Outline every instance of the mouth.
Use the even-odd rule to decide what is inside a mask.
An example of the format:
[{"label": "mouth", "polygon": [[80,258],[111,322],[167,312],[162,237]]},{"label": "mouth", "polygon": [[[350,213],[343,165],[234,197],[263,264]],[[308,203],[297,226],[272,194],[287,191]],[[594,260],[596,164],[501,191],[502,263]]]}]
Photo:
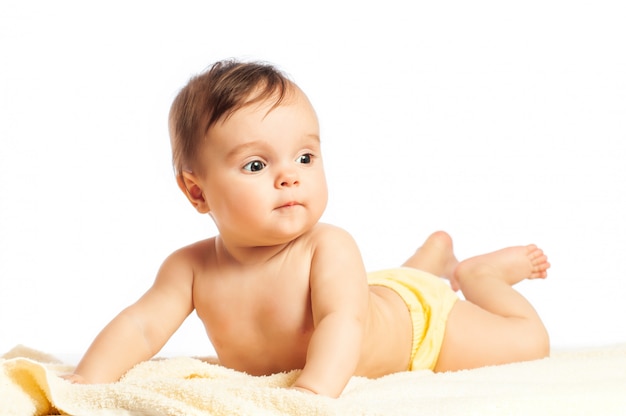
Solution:
[{"label": "mouth", "polygon": [[289,201],[277,207],[276,209],[286,209],[297,206],[300,206],[301,204],[295,201]]}]

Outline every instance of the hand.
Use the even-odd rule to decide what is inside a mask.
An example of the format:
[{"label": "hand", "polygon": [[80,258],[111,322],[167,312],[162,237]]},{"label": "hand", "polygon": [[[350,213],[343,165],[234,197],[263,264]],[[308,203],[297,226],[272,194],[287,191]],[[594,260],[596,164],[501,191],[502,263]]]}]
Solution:
[{"label": "hand", "polygon": [[71,374],[67,374],[60,376],[61,378],[66,380],[74,384],[89,384],[89,382],[83,377],[77,374],[73,373]]},{"label": "hand", "polygon": [[317,393],[313,391],[303,387],[295,386],[290,387],[291,390],[296,390],[304,393],[309,394],[317,395]]}]

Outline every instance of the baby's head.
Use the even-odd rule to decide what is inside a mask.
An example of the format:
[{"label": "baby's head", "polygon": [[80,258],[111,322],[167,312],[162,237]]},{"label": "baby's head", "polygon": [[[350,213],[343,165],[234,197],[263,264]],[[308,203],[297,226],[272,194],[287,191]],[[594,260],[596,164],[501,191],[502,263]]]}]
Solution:
[{"label": "baby's head", "polygon": [[207,71],[191,79],[174,100],[170,113],[170,132],[173,154],[173,161],[179,186],[199,213],[210,213],[224,239],[229,238],[239,244],[260,246],[284,243],[311,229],[321,216],[325,208],[328,196],[321,155],[319,126],[316,114],[304,93],[282,73],[268,64],[227,61],[216,63]]},{"label": "baby's head", "polygon": [[238,109],[246,105],[267,100],[274,100],[274,106],[278,106],[292,87],[296,87],[284,74],[269,64],[240,62],[233,60],[215,62],[207,71],[192,78],[178,94],[171,106],[169,117],[169,127],[174,169],[177,176],[181,175],[183,171],[196,171],[203,168],[197,158],[199,148],[206,140],[210,128],[223,119],[227,118]]}]

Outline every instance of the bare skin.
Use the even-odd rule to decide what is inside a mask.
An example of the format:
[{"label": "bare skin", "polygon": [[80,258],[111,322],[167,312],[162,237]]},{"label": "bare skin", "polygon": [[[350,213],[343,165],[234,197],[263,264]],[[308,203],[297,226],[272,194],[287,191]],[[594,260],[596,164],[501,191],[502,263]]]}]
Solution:
[{"label": "bare skin", "polygon": [[455,291],[459,289],[458,283],[454,277],[454,272],[459,262],[454,253],[452,239],[448,234],[442,231],[437,231],[429,236],[423,244],[403,265],[404,266],[426,271],[436,276],[450,280],[451,286]]},{"label": "bare skin", "polygon": [[[114,382],[138,362],[149,359],[159,351],[173,332],[194,309],[204,325],[221,365],[255,375],[263,375],[303,368],[311,362],[311,343],[321,324],[316,322],[315,309],[311,304],[316,285],[309,269],[317,245],[324,242],[330,252],[336,252],[340,246],[345,255],[339,260],[343,263],[358,253],[354,244],[344,231],[325,224],[318,224],[310,231],[278,250],[247,264],[242,264],[223,251],[218,237],[205,240],[177,251],[165,261],[151,289],[138,301],[120,313],[98,336],[79,364],[70,380],[89,383]],[[344,337],[336,336],[343,347],[353,339],[358,339],[357,352],[350,355],[356,360],[349,374],[375,377],[407,369],[411,345],[411,323],[405,304],[392,290],[381,287],[368,288],[364,270],[356,287],[363,290],[362,296],[355,293],[343,295],[364,303],[362,335],[347,327]],[[332,396],[338,396],[348,379],[341,381],[332,370],[329,374],[331,390],[321,390],[328,384],[303,383],[296,388]],[[323,359],[332,360],[333,353],[344,349],[333,347],[333,351],[324,355]],[[392,341],[381,344],[379,339],[388,339]]]},{"label": "bare skin", "polygon": [[[177,178],[180,189],[199,213],[210,215],[219,230],[219,235],[177,250],[164,261],[151,288],[138,301],[121,312],[98,335],[68,380],[89,383],[114,382],[137,363],[153,358],[194,309],[201,320],[223,366],[258,375],[301,369],[292,388],[333,397],[339,396],[352,375],[375,377],[408,369],[412,342],[412,325],[406,304],[395,291],[385,287],[368,285],[366,272],[357,244],[347,232],[335,226],[319,223],[328,195],[321,155],[319,125],[314,110],[303,92],[291,84],[279,106],[274,100],[250,101],[212,126],[197,153],[197,166],[189,165]],[[467,300],[456,302],[448,318],[444,340],[435,371],[444,371],[539,358],[548,355],[548,335],[532,306],[511,287],[522,279],[545,277],[549,264],[541,251],[534,246],[514,247],[457,262],[449,235],[437,231],[404,264],[449,279],[453,288],[462,290]]]},{"label": "bare skin", "polygon": [[459,288],[467,299],[456,303],[448,319],[444,341],[435,371],[450,371],[546,357],[549,353],[549,340],[547,332],[535,310],[525,298],[511,287],[523,279],[547,278],[547,270],[550,266],[542,250],[533,245],[511,247],[467,259],[459,263],[454,255],[451,237],[444,232],[436,232],[429,237],[425,243],[404,265],[424,270],[450,280],[452,288]]},{"label": "bare skin", "polygon": [[[417,268],[456,282],[468,300],[456,302],[448,320],[444,341],[435,371],[450,371],[545,357],[549,353],[547,334],[533,308],[510,286],[525,278],[544,278],[549,264],[544,254],[534,246],[512,247],[468,259],[459,263],[453,253],[452,242],[447,233],[439,231],[433,234],[402,266]],[[227,271],[221,269],[216,239],[209,239],[184,249],[172,258],[179,258],[196,270],[191,294],[197,314],[203,322],[218,354],[220,364],[256,375],[261,375],[301,368],[305,365],[308,345],[314,328],[311,311],[296,299],[309,296],[305,274],[274,275],[274,284],[265,284],[265,290],[260,291],[258,286],[245,284],[246,280],[259,278],[258,264],[254,265],[254,276],[239,272],[230,278]],[[411,347],[411,322],[404,302],[393,290],[372,285],[369,289],[368,322],[362,343],[362,352],[354,375],[377,377],[407,369]],[[306,236],[274,256],[267,264],[267,272],[275,273],[274,263],[291,270],[297,267],[289,263],[310,250],[312,236]],[[71,380],[81,382],[115,381],[125,369],[121,368],[113,374],[113,379],[88,378],[90,369],[86,360],[77,370]],[[147,350],[142,359],[149,359],[160,346]],[[223,299],[238,299],[236,309]],[[214,268],[220,271],[220,279],[211,278]],[[301,281],[303,286],[284,283],[288,281]],[[278,316],[292,318],[275,321]]]}]

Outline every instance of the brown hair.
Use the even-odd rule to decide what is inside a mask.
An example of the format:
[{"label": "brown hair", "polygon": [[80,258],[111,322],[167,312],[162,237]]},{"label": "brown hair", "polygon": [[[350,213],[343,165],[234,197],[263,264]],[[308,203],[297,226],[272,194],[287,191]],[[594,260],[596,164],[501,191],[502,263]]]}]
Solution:
[{"label": "brown hair", "polygon": [[234,60],[218,61],[204,72],[191,78],[185,87],[178,93],[171,106],[169,117],[169,127],[172,150],[173,166],[177,176],[182,175],[183,169],[190,169],[197,163],[196,159],[199,147],[204,141],[210,128],[223,118],[227,118],[238,109],[246,105],[272,98],[276,100],[272,109],[280,104],[292,84],[285,74],[270,64],[258,62],[247,63]]}]

